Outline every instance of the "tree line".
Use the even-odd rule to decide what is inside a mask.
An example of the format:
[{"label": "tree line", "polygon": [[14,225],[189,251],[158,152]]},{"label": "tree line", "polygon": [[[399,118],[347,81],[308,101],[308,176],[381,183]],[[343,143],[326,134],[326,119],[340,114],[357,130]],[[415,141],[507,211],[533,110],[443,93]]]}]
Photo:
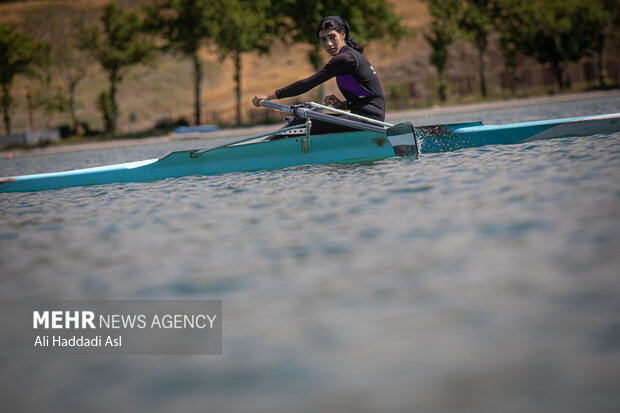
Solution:
[{"label": "tree line", "polygon": [[432,19],[429,31],[424,35],[432,50],[430,61],[439,74],[438,93],[443,102],[447,97],[447,82],[445,73],[448,60],[448,47],[458,39],[466,39],[474,45],[478,52],[478,67],[481,96],[487,96],[484,56],[492,34],[497,35],[506,66],[512,74],[514,84],[514,72],[520,60],[525,56],[534,58],[540,63],[549,64],[560,91],[570,87],[569,66],[585,56],[597,55],[600,76],[599,81],[602,87],[607,83],[606,58],[605,53],[607,41],[619,39],[620,15],[620,1],[614,0],[423,0],[428,4]]},{"label": "tree line", "polygon": [[112,1],[105,6],[97,24],[86,24],[82,18],[53,25],[45,24],[50,10],[28,16],[28,34],[21,32],[15,24],[0,24],[0,79],[2,94],[0,100],[6,132],[10,134],[10,110],[13,101],[10,88],[16,75],[37,76],[41,68],[54,66],[58,69],[66,87],[65,93],[58,92],[47,103],[65,104],[70,108],[74,130],[78,130],[76,87],[85,76],[91,61],[97,61],[108,78],[109,88],[99,94],[97,105],[102,113],[107,132],[116,132],[119,113],[117,92],[129,68],[139,63],[154,64],[158,52],[170,52],[191,60],[194,74],[193,87],[195,121],[200,125],[202,112],[201,91],[204,65],[199,52],[206,47],[215,48],[220,60],[231,59],[234,64],[234,78],[236,86],[237,122],[241,123],[241,84],[242,54],[250,52],[268,53],[274,42],[279,39],[287,44],[306,43],[313,45],[307,57],[314,66],[320,68],[320,47],[316,38],[316,24],[325,15],[340,15],[351,23],[355,34],[362,42],[385,37],[396,40],[408,32],[394,11],[393,6],[385,0],[319,0],[311,2],[296,0],[152,0],[140,10],[127,9]]},{"label": "tree line", "polygon": [[[0,101],[6,133],[10,133],[10,110],[14,102],[10,89],[17,75],[42,76],[42,68],[57,70],[65,85],[64,90],[53,90],[40,102],[47,112],[69,107],[74,130],[79,130],[77,87],[95,60],[108,77],[108,89],[98,94],[97,105],[102,114],[107,132],[116,132],[119,113],[117,93],[129,68],[140,63],[153,65],[159,52],[173,53],[192,62],[193,74],[194,119],[199,125],[202,117],[201,86],[205,68],[199,52],[207,47],[216,51],[220,60],[231,59],[234,69],[237,123],[241,123],[242,56],[249,52],[268,53],[276,40],[288,44],[301,43],[311,45],[307,58],[316,70],[322,66],[321,48],[316,38],[316,23],[327,14],[340,15],[348,21],[357,40],[364,42],[382,38],[396,41],[410,33],[387,0],[316,0],[311,2],[299,0],[151,0],[141,9],[133,10],[119,6],[114,0],[106,5],[95,24],[73,17],[67,5],[50,3],[56,16],[53,25],[49,23],[49,9],[29,14],[23,27],[19,28],[14,24],[0,24]],[[438,71],[438,93],[442,101],[446,101],[448,88],[446,73],[449,46],[459,39],[470,41],[478,50],[478,67],[481,95],[487,96],[485,77],[485,53],[492,39],[498,39],[506,67],[514,72],[523,56],[534,57],[538,62],[550,65],[560,89],[570,88],[569,65],[585,56],[598,55],[601,85],[606,83],[605,45],[611,40],[618,40],[620,23],[620,0],[423,0],[428,6],[432,21],[423,36],[431,48],[430,62]]]}]

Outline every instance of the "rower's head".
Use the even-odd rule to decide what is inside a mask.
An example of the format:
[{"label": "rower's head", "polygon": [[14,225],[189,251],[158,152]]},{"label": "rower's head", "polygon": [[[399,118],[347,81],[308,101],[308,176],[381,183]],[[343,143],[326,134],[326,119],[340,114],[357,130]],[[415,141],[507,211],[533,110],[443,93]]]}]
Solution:
[{"label": "rower's head", "polygon": [[318,31],[317,35],[320,41],[321,45],[329,55],[334,56],[339,53],[346,43],[345,42],[346,35],[344,29],[337,23],[331,20],[325,20],[321,22],[323,28]]},{"label": "rower's head", "polygon": [[342,48],[346,45],[352,47],[362,54],[364,46],[359,44],[353,39],[350,36],[350,29],[345,20],[338,16],[328,16],[320,21],[317,27],[317,35],[323,47],[329,54],[333,56],[339,53]]}]

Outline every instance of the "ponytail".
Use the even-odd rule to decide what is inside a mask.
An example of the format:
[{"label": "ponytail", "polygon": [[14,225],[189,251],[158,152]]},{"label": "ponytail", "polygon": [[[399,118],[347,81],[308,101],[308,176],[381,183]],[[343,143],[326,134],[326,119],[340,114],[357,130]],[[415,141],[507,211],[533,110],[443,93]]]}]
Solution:
[{"label": "ponytail", "polygon": [[346,43],[348,45],[356,50],[361,54],[363,54],[363,53],[365,46],[362,44],[357,43],[354,39],[350,39],[350,41]]}]

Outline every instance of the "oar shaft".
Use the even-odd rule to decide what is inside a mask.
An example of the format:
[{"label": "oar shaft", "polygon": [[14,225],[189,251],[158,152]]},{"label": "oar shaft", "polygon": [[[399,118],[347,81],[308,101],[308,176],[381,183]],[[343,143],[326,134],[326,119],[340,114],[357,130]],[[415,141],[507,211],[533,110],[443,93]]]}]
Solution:
[{"label": "oar shaft", "polygon": [[306,102],[306,105],[309,105],[311,107],[329,111],[340,114],[355,119],[361,120],[365,122],[381,126],[388,127],[395,126],[389,123],[369,118],[349,112],[331,107],[323,105],[313,102]]},{"label": "oar shaft", "polygon": [[301,117],[307,118],[318,119],[329,123],[352,127],[354,128],[376,132],[385,133],[386,128],[378,126],[369,124],[347,119],[343,119],[335,116],[312,111],[309,109],[299,107],[301,108],[295,108],[295,112]]},{"label": "oar shaft", "polygon": [[292,106],[288,105],[285,105],[280,103],[267,100],[262,100],[261,102],[260,100],[260,105],[266,108],[279,111],[290,114],[294,114]]},{"label": "oar shaft", "polygon": [[355,128],[365,130],[383,133],[385,133],[385,127],[382,127],[348,119],[344,119],[336,116],[315,112],[306,108],[294,105],[290,106],[266,100],[259,102],[263,107],[291,114],[296,114],[300,117],[305,118],[318,119],[326,122]]}]

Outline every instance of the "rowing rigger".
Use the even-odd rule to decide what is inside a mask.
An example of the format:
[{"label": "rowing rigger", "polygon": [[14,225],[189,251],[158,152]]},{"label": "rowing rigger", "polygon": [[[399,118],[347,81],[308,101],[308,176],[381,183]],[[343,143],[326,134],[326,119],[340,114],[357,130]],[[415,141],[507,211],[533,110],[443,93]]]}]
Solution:
[{"label": "rowing rigger", "polygon": [[[151,181],[193,175],[209,175],[237,171],[269,170],[308,164],[349,164],[374,161],[396,156],[417,158],[418,147],[413,126],[408,122],[392,125],[343,112],[347,118],[318,112],[325,107],[312,103],[301,105],[284,105],[276,102],[262,101],[262,106],[306,119],[306,124],[288,126],[275,131],[245,138],[204,149],[173,152],[161,158],[77,170],[0,178],[0,192],[28,192],[99,184]],[[312,135],[312,123],[313,119],[349,127],[349,131]]]}]

